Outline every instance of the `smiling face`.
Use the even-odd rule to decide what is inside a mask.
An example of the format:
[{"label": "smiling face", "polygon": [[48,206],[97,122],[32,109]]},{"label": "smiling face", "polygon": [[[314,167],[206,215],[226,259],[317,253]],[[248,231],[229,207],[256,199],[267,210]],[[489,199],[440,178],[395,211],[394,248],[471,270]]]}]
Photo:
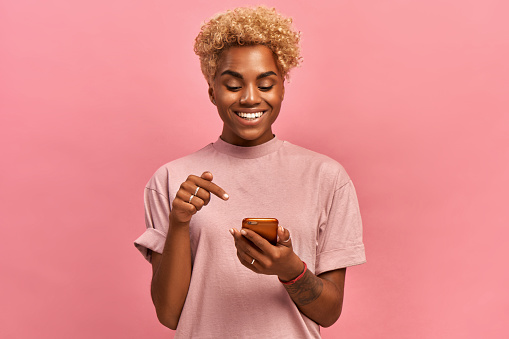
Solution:
[{"label": "smiling face", "polygon": [[259,145],[272,139],[273,135],[271,127],[279,113],[284,95],[284,79],[279,71],[272,50],[262,45],[233,47],[224,51],[220,58],[216,75],[209,87],[209,95],[212,102],[217,106],[218,112],[224,124],[221,138],[228,143],[241,146],[254,146]]}]

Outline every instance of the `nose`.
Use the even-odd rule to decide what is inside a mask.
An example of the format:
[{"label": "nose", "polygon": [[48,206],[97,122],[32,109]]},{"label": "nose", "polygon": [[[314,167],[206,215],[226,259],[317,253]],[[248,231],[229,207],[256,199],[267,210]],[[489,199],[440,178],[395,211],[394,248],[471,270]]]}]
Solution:
[{"label": "nose", "polygon": [[260,94],[256,85],[249,85],[245,86],[241,95],[240,102],[241,105],[252,106],[259,104],[261,100]]}]

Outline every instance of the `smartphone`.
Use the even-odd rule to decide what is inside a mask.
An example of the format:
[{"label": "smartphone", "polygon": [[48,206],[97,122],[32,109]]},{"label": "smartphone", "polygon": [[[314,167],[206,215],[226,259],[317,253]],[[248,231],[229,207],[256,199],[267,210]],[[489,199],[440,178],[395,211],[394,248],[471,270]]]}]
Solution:
[{"label": "smartphone", "polygon": [[276,245],[277,241],[277,236],[278,220],[274,218],[246,218],[242,220],[242,228],[250,229],[258,234],[264,238],[268,241],[273,245]]}]

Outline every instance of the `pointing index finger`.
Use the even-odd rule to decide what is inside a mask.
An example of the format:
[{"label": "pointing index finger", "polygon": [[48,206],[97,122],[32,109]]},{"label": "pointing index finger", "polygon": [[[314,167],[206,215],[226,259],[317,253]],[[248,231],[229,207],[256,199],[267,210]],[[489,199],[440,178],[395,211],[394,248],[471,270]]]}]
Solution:
[{"label": "pointing index finger", "polygon": [[212,173],[211,175],[210,172],[206,172],[202,175],[202,178],[196,178],[196,182],[195,183],[200,187],[211,193],[224,200],[228,200],[229,197],[227,193],[220,187],[214,183],[204,178],[203,177],[205,173],[209,173],[210,177],[212,177]]}]

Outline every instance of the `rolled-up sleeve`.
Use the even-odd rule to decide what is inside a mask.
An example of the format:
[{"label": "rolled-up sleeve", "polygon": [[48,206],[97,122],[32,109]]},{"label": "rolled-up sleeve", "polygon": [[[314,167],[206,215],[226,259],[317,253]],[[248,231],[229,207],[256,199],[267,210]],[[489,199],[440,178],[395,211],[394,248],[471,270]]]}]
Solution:
[{"label": "rolled-up sleeve", "polygon": [[144,192],[146,230],[144,232],[139,238],[135,240],[134,245],[149,262],[151,261],[151,255],[152,251],[159,253],[162,253],[168,231],[169,222],[170,204],[169,200],[166,196],[155,189],[150,187],[153,180],[152,178]]},{"label": "rolled-up sleeve", "polygon": [[326,222],[320,226],[316,262],[315,273],[320,274],[329,271],[359,264],[366,262],[365,250],[362,238],[362,222],[356,193],[352,182],[350,179],[348,182],[335,190],[331,205]]}]

